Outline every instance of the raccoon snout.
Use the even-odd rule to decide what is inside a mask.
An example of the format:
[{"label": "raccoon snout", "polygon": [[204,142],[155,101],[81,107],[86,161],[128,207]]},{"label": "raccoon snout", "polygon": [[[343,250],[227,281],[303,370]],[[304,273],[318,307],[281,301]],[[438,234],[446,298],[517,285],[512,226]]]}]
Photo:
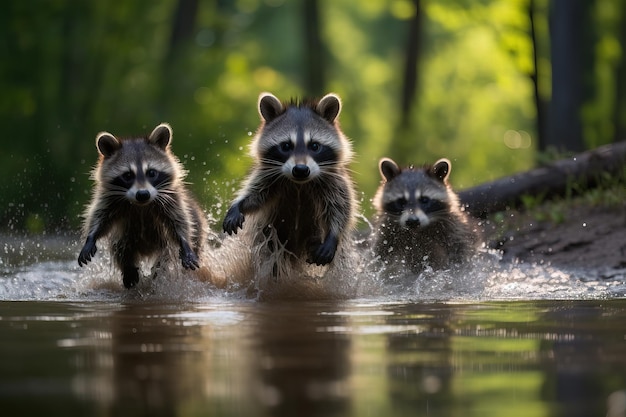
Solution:
[{"label": "raccoon snout", "polygon": [[409,228],[415,228],[420,226],[420,222],[419,218],[415,215],[411,215],[406,219],[405,224],[405,226]]},{"label": "raccoon snout", "polygon": [[310,172],[310,168],[307,165],[303,164],[296,164],[292,169],[292,174],[294,178],[300,180],[305,179],[309,176]]},{"label": "raccoon snout", "polygon": [[142,189],[143,190],[138,190],[135,195],[136,200],[140,203],[145,203],[149,201],[151,196],[150,192],[151,191]]}]

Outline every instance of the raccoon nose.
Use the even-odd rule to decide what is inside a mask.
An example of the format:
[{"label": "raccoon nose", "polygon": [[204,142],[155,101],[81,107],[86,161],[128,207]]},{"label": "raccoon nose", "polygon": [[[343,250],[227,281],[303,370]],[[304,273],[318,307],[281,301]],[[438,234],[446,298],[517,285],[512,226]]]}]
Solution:
[{"label": "raccoon nose", "polygon": [[408,217],[405,223],[406,227],[411,228],[415,228],[420,226],[420,221],[418,217],[414,215]]},{"label": "raccoon nose", "polygon": [[150,198],[151,195],[150,194],[149,190],[138,190],[136,193],[135,197],[136,199],[139,203],[143,203],[147,202]]},{"label": "raccoon nose", "polygon": [[304,164],[298,164],[293,167],[292,172],[293,177],[297,179],[304,179],[308,177],[310,173],[310,170],[308,166]]}]

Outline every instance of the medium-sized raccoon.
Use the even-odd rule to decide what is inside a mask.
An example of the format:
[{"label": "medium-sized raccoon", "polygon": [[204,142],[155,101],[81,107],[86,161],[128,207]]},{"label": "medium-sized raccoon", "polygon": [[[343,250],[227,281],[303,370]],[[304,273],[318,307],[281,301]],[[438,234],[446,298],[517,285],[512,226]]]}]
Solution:
[{"label": "medium-sized raccoon", "polygon": [[139,282],[139,262],[142,257],[164,254],[169,245],[176,244],[179,248],[180,259],[184,268],[194,270],[199,267],[199,255],[206,231],[206,221],[201,209],[183,183],[186,173],[179,161],[170,149],[172,130],[168,124],[164,123],[157,126],[147,138],[118,138],[104,131],[96,136],[96,144],[99,154],[99,161],[91,173],[95,184],[92,199],[84,214],[83,236],[86,240],[78,258],[79,266],[87,264],[96,253],[96,241],[102,237],[109,236],[113,258],[122,272],[124,287],[131,288]]},{"label": "medium-sized raccoon", "polygon": [[476,251],[478,237],[470,218],[462,209],[457,196],[453,191],[448,182],[451,166],[450,161],[444,158],[431,165],[426,165],[420,168],[409,167],[401,170],[392,159],[384,158],[378,163],[383,182],[379,188],[374,199],[374,204],[378,214],[374,248],[376,253],[390,268],[409,270],[418,273],[428,266],[438,270],[466,260]]},{"label": "medium-sized raccoon", "polygon": [[[332,262],[338,249],[348,238],[353,228],[357,204],[354,187],[348,166],[352,156],[351,144],[339,128],[337,118],[341,109],[339,96],[329,94],[318,100],[292,101],[284,104],[272,94],[264,93],[259,96],[258,108],[261,118],[261,124],[250,146],[250,151],[254,164],[236,198],[230,207],[223,222],[223,230],[229,234],[236,233],[240,227],[252,232],[253,247],[264,246],[267,251],[260,251],[277,262],[288,257],[277,253],[288,253],[292,261],[303,259],[312,264],[326,265]],[[274,275],[280,274],[286,270],[275,263]]]}]

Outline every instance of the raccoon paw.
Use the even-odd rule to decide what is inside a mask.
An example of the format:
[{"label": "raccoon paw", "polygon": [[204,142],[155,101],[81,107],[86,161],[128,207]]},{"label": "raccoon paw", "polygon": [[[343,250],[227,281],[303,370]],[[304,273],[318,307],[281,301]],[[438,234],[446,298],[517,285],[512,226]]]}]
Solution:
[{"label": "raccoon paw", "polygon": [[94,239],[88,238],[81,251],[78,258],[78,263],[81,267],[89,262],[95,254],[97,250],[96,244]]},{"label": "raccoon paw", "polygon": [[182,265],[185,269],[189,269],[194,270],[200,267],[198,257],[193,250],[184,251],[181,249],[180,253],[180,257]]},{"label": "raccoon paw", "polygon": [[225,218],[223,222],[223,230],[230,235],[233,233],[237,234],[237,229],[243,227],[243,223],[245,219],[244,215],[240,210],[238,205],[234,203],[229,209],[226,214]]},{"label": "raccoon paw", "polygon": [[326,239],[314,252],[308,262],[313,264],[320,265],[326,265],[330,263],[333,259],[335,255],[338,243],[338,239],[331,235],[329,235]]}]

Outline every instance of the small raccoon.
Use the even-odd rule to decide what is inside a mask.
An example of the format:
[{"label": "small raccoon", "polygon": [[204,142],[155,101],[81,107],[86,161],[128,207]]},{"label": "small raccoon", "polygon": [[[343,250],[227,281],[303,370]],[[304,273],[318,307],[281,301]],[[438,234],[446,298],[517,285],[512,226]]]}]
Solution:
[{"label": "small raccoon", "polygon": [[318,100],[292,101],[285,105],[272,94],[264,93],[259,96],[258,108],[261,118],[261,124],[251,144],[250,151],[254,161],[252,169],[222,222],[224,231],[231,234],[242,228],[247,215],[253,215],[252,223],[245,227],[253,232],[255,244],[266,242],[267,249],[274,254],[280,248],[299,259],[318,265],[326,265],[332,262],[338,249],[346,240],[354,225],[357,203],[348,165],[352,156],[351,144],[339,129],[337,118],[341,109],[339,96],[329,94]]},{"label": "small raccoon", "polygon": [[107,132],[99,133],[96,138],[96,145],[100,155],[98,163],[92,172],[95,185],[91,202],[85,212],[83,235],[86,240],[78,258],[79,267],[87,264],[96,253],[96,241],[110,234],[112,254],[116,264],[122,272],[124,286],[129,289],[139,282],[138,264],[141,258],[158,254],[166,249],[171,242],[178,245],[183,268],[194,270],[200,266],[198,256],[206,231],[206,221],[201,209],[183,183],[186,174],[179,161],[170,150],[172,131],[168,124],[163,123],[157,126],[148,137],[120,139]]},{"label": "small raccoon", "polygon": [[440,159],[433,165],[427,165],[420,168],[409,167],[401,170],[392,159],[384,158],[378,163],[383,182],[379,188],[374,199],[374,204],[378,215],[374,249],[377,255],[390,266],[403,265],[413,272],[421,272],[427,264],[434,269],[441,269],[453,264],[469,259],[476,249],[478,236],[468,215],[462,211],[457,195],[453,191],[448,182],[451,166],[450,160]]}]

